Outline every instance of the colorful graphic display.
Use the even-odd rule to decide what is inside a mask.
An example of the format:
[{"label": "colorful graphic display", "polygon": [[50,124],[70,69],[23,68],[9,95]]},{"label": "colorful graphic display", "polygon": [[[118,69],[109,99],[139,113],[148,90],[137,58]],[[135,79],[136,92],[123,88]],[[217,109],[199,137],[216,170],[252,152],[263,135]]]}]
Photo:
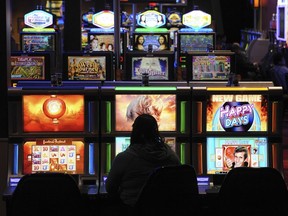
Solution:
[{"label": "colorful graphic display", "polygon": [[23,80],[27,79],[32,80],[30,79],[40,80],[44,80],[45,78],[45,56],[11,56],[11,80]]},{"label": "colorful graphic display", "polygon": [[51,34],[38,34],[40,35],[34,34],[23,34],[22,37],[22,50],[31,52],[34,51],[55,51],[55,35]]},{"label": "colorful graphic display", "polygon": [[141,95],[137,94],[121,95],[120,94],[115,96],[115,112],[116,123],[115,125],[116,131],[132,131],[132,125],[136,117],[140,114],[146,113],[151,115],[158,121],[159,131],[176,131],[176,95],[167,94],[149,94]]},{"label": "colorful graphic display", "polygon": [[205,80],[209,79],[214,80],[219,80],[228,79],[228,77],[231,71],[231,56],[211,55],[201,56],[193,55],[192,58],[192,63],[193,67],[192,70],[193,80]]},{"label": "colorful graphic display", "polygon": [[68,56],[68,79],[71,80],[106,80],[106,57],[104,56]]},{"label": "colorful graphic display", "polygon": [[236,167],[244,166],[245,167],[268,167],[268,155],[267,138],[261,137],[215,137],[207,138],[207,173],[210,174],[224,173]]},{"label": "colorful graphic display", "polygon": [[[88,34],[88,43],[90,47],[91,51],[114,51],[114,33],[112,34]],[[120,53],[123,53],[123,38],[121,35],[120,40]]]},{"label": "colorful graphic display", "polygon": [[258,131],[267,131],[267,118],[268,120],[267,111],[268,105],[267,98],[262,95],[256,95],[232,94],[230,95],[211,95],[207,103],[207,131],[220,131],[235,132]]},{"label": "colorful graphic display", "polygon": [[26,132],[80,132],[84,131],[84,95],[23,95],[23,131]]},{"label": "colorful graphic display", "polygon": [[157,51],[168,50],[170,49],[169,44],[169,34],[135,34],[133,35],[134,39],[133,50],[146,51],[148,51],[149,45],[153,51]]},{"label": "colorful graphic display", "polygon": [[167,57],[159,57],[153,56],[155,57],[132,57],[132,80],[142,80],[142,74],[148,74],[150,80],[168,80],[169,58]]},{"label": "colorful graphic display", "polygon": [[23,148],[24,154],[23,161],[24,159],[23,168],[23,174],[26,174],[40,172],[60,172],[72,174],[84,174],[84,142],[81,140],[76,140],[65,138],[46,138],[44,139],[38,139],[35,141],[29,141],[25,142]]},{"label": "colorful graphic display", "polygon": [[214,47],[214,35],[212,34],[180,34],[179,36],[180,38],[179,43],[180,48],[180,52],[184,53],[190,51],[207,51],[207,47],[208,45]]}]

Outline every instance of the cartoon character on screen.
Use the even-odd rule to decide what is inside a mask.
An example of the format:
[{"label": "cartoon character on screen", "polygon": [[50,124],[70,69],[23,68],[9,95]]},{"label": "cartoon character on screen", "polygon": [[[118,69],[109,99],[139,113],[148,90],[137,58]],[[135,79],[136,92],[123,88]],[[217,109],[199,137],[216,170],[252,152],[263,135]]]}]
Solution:
[{"label": "cartoon character on screen", "polygon": [[234,161],[228,158],[226,161],[226,165],[231,169],[238,167],[247,167],[248,165],[248,151],[246,147],[244,146],[237,146],[234,150]]},{"label": "cartoon character on screen", "polygon": [[160,102],[162,101],[156,101],[156,99],[152,97],[154,96],[144,95],[142,95],[131,101],[127,108],[126,115],[127,121],[131,121],[133,122],[136,118],[137,117],[142,114],[148,114],[153,116],[157,121],[158,122],[160,121],[160,117],[163,109],[163,103]]}]

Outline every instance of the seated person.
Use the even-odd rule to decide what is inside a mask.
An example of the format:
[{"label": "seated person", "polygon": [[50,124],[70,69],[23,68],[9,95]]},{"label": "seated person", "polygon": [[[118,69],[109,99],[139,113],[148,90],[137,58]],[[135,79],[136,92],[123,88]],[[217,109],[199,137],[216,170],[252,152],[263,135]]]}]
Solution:
[{"label": "seated person", "polygon": [[273,66],[271,72],[271,77],[273,82],[275,86],[282,86],[283,88],[284,93],[288,94],[287,93],[288,88],[287,87],[287,79],[286,81],[288,74],[288,67],[286,66],[286,62],[284,57],[282,53],[278,52],[273,55]]},{"label": "seated person", "polygon": [[235,69],[236,67],[236,74],[240,76],[240,80],[253,80],[256,78],[257,74],[259,71],[258,67],[256,63],[251,63],[248,58],[246,54],[241,48],[239,44],[240,43],[233,43],[231,49],[231,51],[235,53],[236,64]]},{"label": "seated person", "polygon": [[140,114],[135,120],[132,127],[131,140],[130,146],[124,151],[118,154],[113,161],[112,166],[106,181],[106,189],[109,195],[115,196],[120,196],[122,203],[126,206],[132,207],[136,204],[138,195],[150,174],[155,168],[163,166],[174,165],[180,165],[180,160],[176,154],[163,140],[160,136],[158,129],[158,124],[155,118],[148,114]]}]

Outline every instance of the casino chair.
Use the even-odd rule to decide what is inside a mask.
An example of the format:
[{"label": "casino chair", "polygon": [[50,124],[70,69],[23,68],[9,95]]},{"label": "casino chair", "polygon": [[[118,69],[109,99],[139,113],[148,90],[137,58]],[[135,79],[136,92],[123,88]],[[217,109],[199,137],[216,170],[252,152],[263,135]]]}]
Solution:
[{"label": "casino chair", "polygon": [[80,191],[76,182],[72,176],[68,174],[60,173],[37,173],[35,174],[29,174],[22,177],[19,182],[12,195],[11,202],[11,215],[14,216],[52,216],[74,216],[85,215],[83,203]]},{"label": "casino chair", "polygon": [[177,166],[171,166],[161,167],[154,170],[151,174],[149,178],[143,187],[135,207],[135,215],[144,216],[161,216],[159,215],[168,216],[184,216],[188,215],[191,216],[195,215],[199,215],[201,206],[197,182],[197,178],[195,170],[192,166],[186,165],[181,165]]},{"label": "casino chair", "polygon": [[226,176],[219,192],[217,202],[213,209],[216,215],[230,214],[234,216],[258,216],[269,215],[273,216],[275,215],[288,216],[288,191],[284,179],[278,170],[270,167],[260,168],[240,167],[231,170]]}]

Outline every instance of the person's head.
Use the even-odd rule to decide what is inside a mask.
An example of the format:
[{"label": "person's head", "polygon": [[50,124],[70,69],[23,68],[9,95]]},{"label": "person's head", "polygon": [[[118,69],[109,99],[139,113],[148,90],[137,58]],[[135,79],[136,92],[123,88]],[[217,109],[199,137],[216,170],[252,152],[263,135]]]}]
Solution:
[{"label": "person's head", "polygon": [[166,42],[166,37],[164,35],[160,35],[158,39],[159,44],[162,45],[160,44],[165,44]]},{"label": "person's head", "polygon": [[161,142],[161,140],[158,129],[158,124],[155,118],[152,116],[148,114],[140,114],[135,120],[132,126],[131,141],[131,145],[138,144],[144,144],[142,145],[149,144],[153,144]]},{"label": "person's head", "polygon": [[105,42],[102,42],[100,45],[101,50],[106,50],[106,46]]},{"label": "person's head", "polygon": [[231,51],[233,52],[237,52],[241,51],[241,48],[239,43],[233,43],[231,47]]},{"label": "person's head", "polygon": [[91,40],[91,44],[92,48],[97,48],[98,46],[98,39],[99,38],[95,37]]},{"label": "person's head", "polygon": [[137,40],[136,40],[138,44],[143,44],[144,42],[144,36],[143,35],[139,35],[137,38]]},{"label": "person's head", "polygon": [[284,65],[286,64],[285,59],[282,53],[280,52],[276,52],[273,56],[273,64],[276,65]]},{"label": "person's head", "polygon": [[109,52],[110,51],[113,51],[114,47],[113,44],[109,43],[107,48]]},{"label": "person's head", "polygon": [[239,146],[235,148],[234,153],[234,167],[242,167],[247,166],[248,151],[246,147],[244,146]]}]

